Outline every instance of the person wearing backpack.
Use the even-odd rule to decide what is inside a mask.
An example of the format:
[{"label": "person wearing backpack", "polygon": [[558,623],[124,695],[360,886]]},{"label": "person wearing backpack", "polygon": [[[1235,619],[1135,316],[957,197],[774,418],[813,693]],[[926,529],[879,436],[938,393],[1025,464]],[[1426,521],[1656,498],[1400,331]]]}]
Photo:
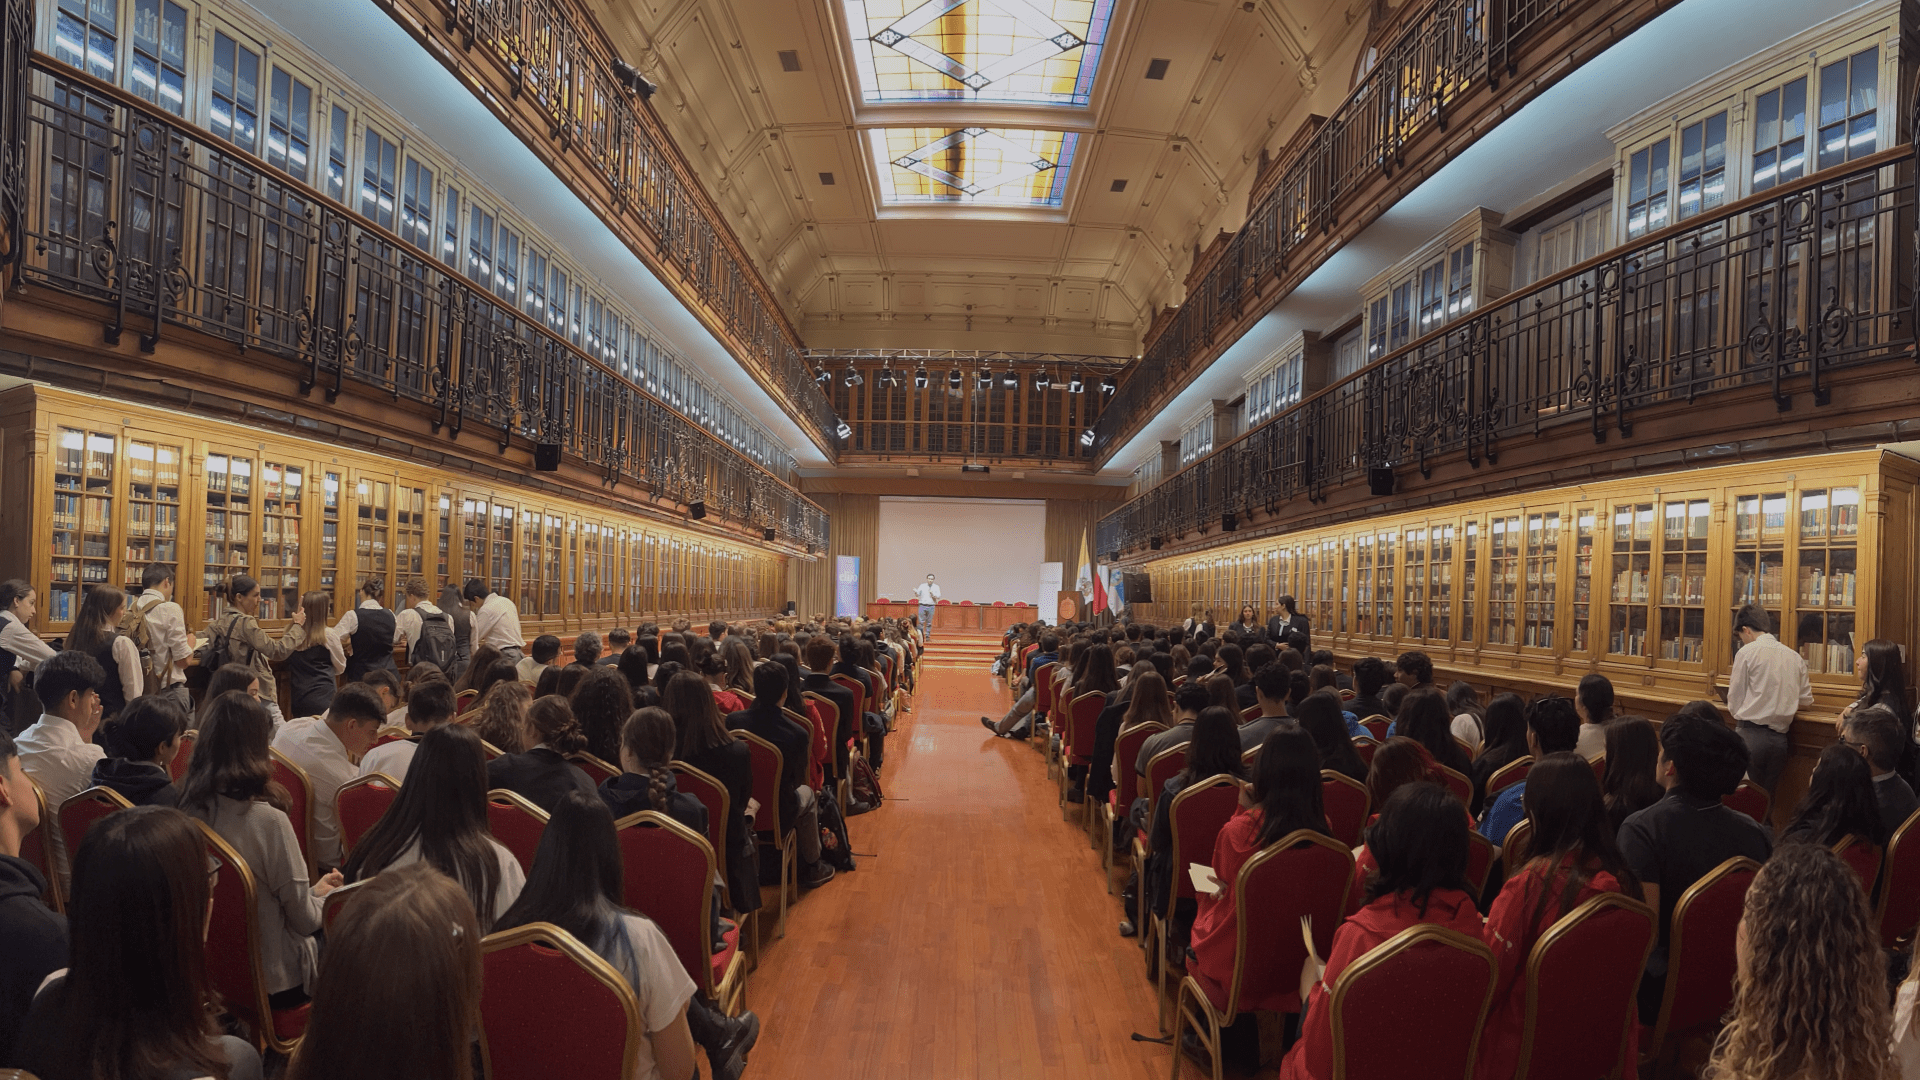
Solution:
[{"label": "person wearing backpack", "polygon": [[176,582],[174,567],[161,563],[152,563],[142,573],[142,592],[128,608],[122,619],[122,630],[140,646],[143,631],[146,638],[145,653],[149,688],[148,693],[167,698],[191,714],[192,702],[188,691],[184,663],[194,654],[193,636],[187,629],[183,608],[174,601]]},{"label": "person wearing backpack", "polygon": [[445,672],[451,672],[457,664],[458,656],[455,616],[429,601],[426,582],[417,578],[409,578],[402,585],[405,606],[396,617],[397,632],[405,639],[410,666],[424,662],[433,664]]},{"label": "person wearing backpack", "polygon": [[230,662],[252,669],[259,683],[259,699],[272,718],[276,729],[286,721],[278,702],[278,691],[271,665],[275,661],[283,661],[305,643],[305,632],[294,634],[292,629],[306,625],[305,608],[293,610],[289,625],[278,641],[269,637],[256,619],[261,599],[259,582],[242,573],[230,579],[226,592],[227,607],[207,626],[208,641],[196,655],[198,665],[214,670]]},{"label": "person wearing backpack", "polygon": [[347,645],[345,676],[349,682],[358,682],[371,670],[398,671],[392,657],[392,647],[400,638],[397,632],[397,617],[383,605],[385,578],[369,575],[358,589],[362,599],[356,608],[343,614],[333,628],[333,635]]}]

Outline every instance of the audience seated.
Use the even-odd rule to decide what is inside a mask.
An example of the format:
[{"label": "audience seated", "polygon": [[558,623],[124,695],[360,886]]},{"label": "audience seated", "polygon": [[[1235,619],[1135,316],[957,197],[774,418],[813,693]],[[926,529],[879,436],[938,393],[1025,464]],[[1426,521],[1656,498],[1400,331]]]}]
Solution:
[{"label": "audience seated", "polygon": [[1620,828],[1618,842],[1629,869],[1640,882],[1644,899],[1659,912],[1659,935],[1642,981],[1639,1002],[1641,1020],[1650,1024],[1656,1021],[1667,971],[1667,948],[1673,908],[1686,889],[1728,858],[1741,856],[1764,862],[1774,846],[1766,829],[1745,815],[1722,805],[1720,800],[1739,785],[1748,765],[1747,743],[1709,711],[1685,709],[1669,717],[1661,726],[1659,780],[1666,793],[1658,802],[1629,816]]},{"label": "audience seated", "polygon": [[[263,1065],[254,1048],[238,1038],[222,1035],[215,1024],[203,950],[210,909],[213,875],[237,872],[231,867],[209,867],[203,834],[186,815],[172,808],[146,805],[108,815],[90,829],[74,855],[69,918],[72,960],[39,988],[8,1063],[20,1065],[42,1080],[212,1076],[235,1080],[260,1080]],[[263,728],[271,722],[255,704]]]},{"label": "audience seated", "polygon": [[728,795],[725,851],[715,854],[725,865],[730,891],[730,909],[743,917],[761,908],[755,840],[745,814],[752,791],[751,755],[745,742],[728,730],[705,678],[691,671],[675,671],[663,691],[663,706],[673,719],[677,730],[675,758],[705,773],[726,788]]},{"label": "audience seated", "polygon": [[364,673],[358,681],[375,692],[386,718],[386,723],[397,726],[405,722],[404,693],[397,671],[389,668],[375,668]]},{"label": "audience seated", "polygon": [[559,658],[562,642],[558,636],[550,634],[541,634],[530,643],[528,654],[515,664],[519,680],[530,685],[538,684],[541,676]]},{"label": "audience seated", "polygon": [[596,787],[583,769],[567,760],[567,756],[585,749],[587,741],[566,700],[555,696],[533,701],[526,712],[527,731],[522,744],[531,743],[524,751],[504,754],[486,763],[487,788],[511,790],[548,813],[569,790],[592,794]]},{"label": "audience seated", "polygon": [[1356,752],[1340,709],[1340,702],[1331,690],[1320,690],[1311,694],[1294,709],[1294,720],[1313,740],[1319,753],[1322,769],[1331,769],[1364,784],[1367,780],[1367,767]]},{"label": "audience seated", "polygon": [[1351,710],[1362,722],[1373,715],[1390,715],[1380,696],[1384,688],[1394,684],[1391,668],[1382,660],[1372,657],[1365,657],[1354,663],[1351,670],[1355,697],[1349,704]]},{"label": "audience seated", "polygon": [[1451,717],[1451,731],[1454,737],[1467,743],[1471,749],[1470,756],[1478,754],[1486,742],[1485,711],[1473,686],[1465,681],[1454,681],[1446,691],[1447,710]]},{"label": "audience seated", "polygon": [[837,653],[833,642],[823,634],[812,638],[807,642],[803,653],[807,669],[802,680],[802,692],[818,695],[832,704],[839,719],[830,739],[833,758],[833,776],[837,779],[847,777],[850,757],[849,745],[862,719],[854,714],[854,696],[851,690],[833,681],[830,675]]},{"label": "audience seated", "polygon": [[1237,707],[1243,709],[1257,704],[1260,714],[1253,719],[1241,721],[1239,735],[1243,751],[1265,744],[1268,735],[1290,716],[1287,697],[1290,687],[1292,673],[1277,663],[1271,663],[1259,669],[1245,686],[1250,690],[1253,701]]},{"label": "audience seated", "polygon": [[226,692],[236,690],[244,693],[256,701],[261,701],[260,682],[250,667],[237,664],[225,664],[216,669],[210,679],[195,713],[193,727],[198,727],[206,712],[218,698]]},{"label": "audience seated", "polygon": [[533,699],[525,683],[496,684],[479,702],[477,706],[461,716],[458,722],[465,726],[471,726],[483,741],[502,753],[517,753],[528,747],[526,713]]},{"label": "audience seated", "polygon": [[475,1076],[473,1039],[480,1026],[481,932],[473,908],[459,884],[429,864],[417,863],[386,872],[361,887],[332,923],[304,1035],[286,1073],[288,1080],[471,1080]]},{"label": "audience seated", "polygon": [[[1095,644],[1086,650],[1067,701],[1092,693],[1106,694],[1106,703],[1110,703],[1120,695],[1120,685],[1112,647],[1107,644]],[[1070,786],[1067,797],[1070,802],[1079,802],[1083,799],[1089,765],[1069,762],[1067,772]],[[1059,729],[1064,732],[1066,728],[1064,717]],[[1075,747],[1076,755],[1082,752],[1082,748]]]},{"label": "audience seated", "polygon": [[[1526,710],[1528,752],[1536,762],[1551,754],[1574,751],[1578,742],[1580,721],[1572,703],[1567,699],[1555,695],[1536,699]],[[1528,780],[1523,779],[1511,784],[1497,794],[1483,813],[1478,827],[1480,833],[1497,846],[1504,844],[1508,831],[1526,816],[1524,799]]]},{"label": "audience seated", "polygon": [[[1903,646],[1883,638],[1874,638],[1862,645],[1853,667],[1862,685],[1858,697],[1843,709],[1842,720],[1849,719],[1858,711],[1876,705],[1885,708],[1894,718],[1901,731],[1915,731],[1915,712],[1907,696],[1907,684],[1904,674]],[[1916,753],[1916,745],[1909,740],[1904,743],[1896,768],[1909,785],[1920,784],[1920,753]]]},{"label": "audience seated", "polygon": [[[985,715],[981,717],[982,723],[999,736],[1020,737],[1017,731],[1021,722],[1035,710],[1035,695],[1034,672],[1043,665],[1056,662],[1059,658],[1060,640],[1056,634],[1049,632],[1040,637],[1038,650],[1028,659],[1025,671],[1014,688],[1018,696],[1006,715],[997,724]],[[810,659],[810,665],[819,670]]]},{"label": "audience seated", "polygon": [[597,792],[617,820],[647,809],[665,814],[703,836],[709,835],[709,812],[697,796],[678,790],[676,775],[671,768],[677,734],[671,715],[663,708],[649,707],[636,710],[623,728],[619,758],[622,774],[600,782]]},{"label": "audience seated", "polygon": [[1245,778],[1238,732],[1237,715],[1230,706],[1209,705],[1199,711],[1188,743],[1185,768],[1167,780],[1162,790],[1151,794],[1154,799],[1144,885],[1152,911],[1168,920],[1168,940],[1176,950],[1185,946],[1194,914],[1193,901],[1184,899],[1170,913],[1169,904],[1173,881],[1171,807],[1175,797],[1192,785],[1217,775]]},{"label": "audience seated", "polygon": [[[1116,772],[1132,764],[1116,760],[1115,745],[1123,732],[1138,725],[1152,723],[1171,726],[1174,716],[1165,680],[1157,668],[1149,662],[1138,662],[1133,668],[1124,688],[1103,710],[1099,719],[1088,777],[1086,795],[1096,803],[1105,802],[1116,785]],[[1115,843],[1120,846],[1126,837],[1116,829]]]},{"label": "audience seated", "polygon": [[1893,1026],[1886,991],[1886,967],[1877,927],[1857,878],[1837,855],[1816,845],[1788,844],[1778,849],[1749,886],[1735,944],[1738,961],[1732,1008],[1702,1074],[1720,1080],[1830,1079],[1899,1076],[1889,1052]]},{"label": "audience seated", "polygon": [[1424,746],[1437,762],[1465,776],[1471,772],[1471,761],[1467,751],[1455,740],[1452,721],[1444,694],[1429,684],[1408,692],[1389,729],[1388,735],[1410,737]]},{"label": "audience seated", "polygon": [[603,650],[602,638],[598,632],[584,629],[575,636],[572,652],[574,665],[591,667],[597,665]]},{"label": "audience seated", "polygon": [[1391,682],[1381,692],[1379,699],[1381,706],[1380,714],[1386,716],[1391,720],[1397,716],[1401,706],[1409,692],[1409,688],[1404,684],[1397,682]]},{"label": "audience seated", "polygon": [[[442,678],[416,684],[409,693],[406,705],[406,728],[417,737],[452,722],[454,718],[454,699],[451,685]],[[358,770],[359,776],[381,773],[402,784],[418,747],[416,739],[397,739],[372,748],[362,757]]]},{"label": "audience seated", "polygon": [[354,761],[371,747],[386,719],[386,712],[376,694],[364,684],[349,684],[338,691],[326,716],[297,719],[281,726],[273,736],[272,746],[306,773],[311,784],[311,832],[308,838],[314,862],[320,866],[338,866],[342,858],[339,827],[334,801],[339,787],[359,775]]},{"label": "audience seated", "polygon": [[1483,718],[1486,736],[1480,752],[1473,760],[1469,777],[1473,784],[1473,798],[1470,808],[1476,815],[1482,811],[1487,783],[1495,773],[1513,762],[1529,755],[1525,706],[1518,695],[1511,693],[1496,694],[1486,707]]},{"label": "audience seated", "polygon": [[1613,685],[1605,676],[1598,673],[1590,673],[1582,677],[1577,687],[1574,702],[1581,724],[1576,751],[1583,757],[1591,759],[1605,753],[1605,740],[1604,725],[1613,718],[1615,697]]},{"label": "audience seated", "polygon": [[1364,906],[1350,915],[1336,932],[1324,970],[1316,973],[1313,957],[1302,966],[1301,989],[1306,1004],[1301,1023],[1301,1036],[1282,1062],[1281,1080],[1326,1080],[1334,1076],[1331,994],[1341,974],[1354,961],[1407,928],[1429,922],[1478,939],[1482,933],[1482,920],[1469,893],[1465,875],[1468,857],[1468,824],[1452,795],[1436,783],[1418,782],[1399,787],[1385,803],[1377,821],[1368,829],[1367,841],[1377,867],[1367,877]]},{"label": "audience seated", "polygon": [[[730,731],[747,731],[767,741],[781,752],[782,775],[779,779],[779,822],[796,831],[799,859],[798,877],[803,886],[816,887],[833,878],[833,867],[822,861],[818,804],[815,791],[807,785],[812,733],[783,713],[779,704],[787,693],[787,672],[779,663],[760,663],[752,672],[754,701],[749,707],[728,716],[725,724]],[[743,638],[734,640],[742,649],[746,648]]]},{"label": "audience seated", "polygon": [[139,697],[130,702],[118,719],[103,723],[95,738],[107,749],[109,755],[94,766],[90,785],[110,788],[135,805],[177,805],[178,791],[168,768],[180,746],[181,735],[187,730],[188,716],[172,697],[157,695]]},{"label": "audience seated", "polygon": [[275,1009],[291,1008],[306,1000],[306,987],[316,969],[317,947],[313,935],[321,928],[321,899],[343,882],[339,872],[327,872],[310,885],[308,867],[288,813],[287,792],[273,779],[268,740],[272,722],[260,704],[242,693],[230,691],[214,702],[202,720],[187,772],[180,783],[179,808],[206,823],[245,860],[255,880],[261,977]]},{"label": "audience seated", "polygon": [[[84,653],[62,651],[38,666],[35,687],[45,710],[37,722],[23,730],[16,739],[18,755],[25,772],[44,793],[51,812],[90,785],[93,770],[105,757],[105,749],[92,741],[102,718],[98,689],[105,675],[99,663]],[[58,828],[48,829],[47,844],[55,872],[64,883],[68,877],[68,856]]]},{"label": "audience seated", "polygon": [[1810,777],[1809,785],[1780,836],[1780,842],[1806,842],[1829,847],[1849,835],[1878,847],[1884,847],[1890,835],[1881,814],[1871,770],[1866,758],[1847,744],[1834,743],[1823,750]]},{"label": "audience seated", "polygon": [[68,928],[66,918],[52,911],[42,900],[49,884],[38,868],[20,857],[23,839],[40,827],[52,832],[57,823],[42,820],[32,784],[22,768],[14,739],[0,728],[0,941],[6,944],[0,951],[0,1064],[13,1064],[15,1039],[35,993],[47,975],[68,963]]},{"label": "audience seated", "polygon": [[1627,817],[1653,804],[1663,797],[1664,791],[1657,777],[1658,760],[1661,754],[1660,729],[1652,722],[1642,717],[1618,717],[1605,724],[1606,745],[1603,790],[1610,827],[1616,835]]},{"label": "audience seated", "polygon": [[464,890],[484,930],[519,897],[526,875],[516,857],[491,836],[486,809],[487,778],[479,737],[470,728],[450,724],[423,735],[409,773],[410,777],[383,815],[355,845],[343,870],[347,881],[366,881],[385,871],[422,862],[452,877]]},{"label": "audience seated", "polygon": [[[1173,713],[1171,724],[1167,730],[1150,737],[1143,744],[1134,764],[1136,774],[1144,777],[1153,758],[1170,749],[1187,744],[1191,739],[1194,725],[1201,711],[1209,706],[1209,698],[1205,687],[1189,682],[1175,691],[1172,705]],[[1140,803],[1146,807],[1151,807],[1153,793],[1142,791]],[[1148,822],[1147,813],[1135,814],[1139,828],[1146,829]]]},{"label": "audience seated", "polygon": [[[1537,758],[1525,782],[1525,812],[1532,829],[1521,870],[1506,882],[1490,909],[1483,936],[1497,963],[1496,985],[1480,1042],[1475,1076],[1484,1078],[1511,1077],[1516,1066],[1526,1011],[1526,966],[1533,947],[1552,924],[1592,897],[1608,891],[1636,895],[1638,883],[1626,867],[1607,822],[1599,785],[1587,760],[1576,752],[1558,751]],[[1637,1061],[1637,1041],[1630,1035],[1625,1061]],[[1551,1051],[1539,1046],[1535,1053]]]},{"label": "audience seated", "polygon": [[1850,711],[1843,720],[1840,741],[1866,758],[1871,771],[1876,801],[1888,838],[1920,807],[1912,787],[1896,772],[1902,754],[1911,749],[1912,744],[1905,734],[1908,729],[1887,706],[1877,704]]}]

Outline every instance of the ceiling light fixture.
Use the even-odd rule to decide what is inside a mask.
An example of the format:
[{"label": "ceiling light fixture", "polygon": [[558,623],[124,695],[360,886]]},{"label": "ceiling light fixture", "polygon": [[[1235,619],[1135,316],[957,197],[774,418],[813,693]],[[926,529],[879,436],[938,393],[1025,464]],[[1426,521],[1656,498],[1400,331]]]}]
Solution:
[{"label": "ceiling light fixture", "polygon": [[838,423],[836,430],[836,435],[843,440],[851,438],[853,432],[850,426],[843,420]]},{"label": "ceiling light fixture", "polygon": [[916,389],[925,389],[929,384],[929,374],[923,365],[917,367],[913,376],[913,384]]},{"label": "ceiling light fixture", "polygon": [[1076,394],[1082,393],[1084,389],[1084,382],[1080,372],[1076,369],[1072,374],[1068,383],[1068,392]]},{"label": "ceiling light fixture", "polygon": [[1050,388],[1051,382],[1049,375],[1044,365],[1035,373],[1033,381],[1033,387],[1035,391],[1044,391]]},{"label": "ceiling light fixture", "polygon": [[1009,390],[1013,390],[1018,388],[1020,380],[1016,372],[1011,365],[1002,375],[1001,380],[1003,388]]},{"label": "ceiling light fixture", "polygon": [[948,385],[949,389],[957,391],[961,388],[963,377],[961,370],[957,367],[953,367],[948,374]]},{"label": "ceiling light fixture", "polygon": [[1094,429],[1090,427],[1083,430],[1080,437],[1080,442],[1083,447],[1092,447],[1096,439],[1096,434]]},{"label": "ceiling light fixture", "polygon": [[897,373],[889,366],[883,366],[878,373],[878,385],[889,389],[898,387],[899,381]]},{"label": "ceiling light fixture", "polygon": [[1102,394],[1112,394],[1117,390],[1117,385],[1111,376],[1103,376],[1100,381],[1099,387]]},{"label": "ceiling light fixture", "polygon": [[864,384],[864,378],[854,365],[850,361],[843,376],[844,384],[850,388]]},{"label": "ceiling light fixture", "polygon": [[993,373],[990,369],[983,367],[978,373],[977,378],[978,388],[984,391],[992,388],[995,377]]}]

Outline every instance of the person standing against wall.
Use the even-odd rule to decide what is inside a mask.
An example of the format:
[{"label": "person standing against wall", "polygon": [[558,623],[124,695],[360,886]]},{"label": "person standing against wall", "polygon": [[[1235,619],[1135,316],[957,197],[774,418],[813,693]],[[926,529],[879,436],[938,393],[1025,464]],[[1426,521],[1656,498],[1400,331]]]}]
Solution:
[{"label": "person standing against wall", "polygon": [[929,573],[924,581],[913,590],[918,602],[918,619],[923,638],[930,639],[934,609],[937,601],[941,598],[941,591],[935,580],[935,574]]},{"label": "person standing against wall", "polygon": [[1746,605],[1735,616],[1735,636],[1742,644],[1734,659],[1725,697],[1739,734],[1749,749],[1748,776],[1772,795],[1791,749],[1787,732],[1798,709],[1814,705],[1806,664],[1799,654],[1772,635],[1770,614],[1756,605]]},{"label": "person standing against wall", "polygon": [[506,595],[493,592],[485,580],[473,578],[466,581],[462,593],[464,602],[473,615],[471,627],[472,648],[476,653],[481,645],[489,644],[500,650],[504,657],[516,664],[525,654],[517,607]]}]

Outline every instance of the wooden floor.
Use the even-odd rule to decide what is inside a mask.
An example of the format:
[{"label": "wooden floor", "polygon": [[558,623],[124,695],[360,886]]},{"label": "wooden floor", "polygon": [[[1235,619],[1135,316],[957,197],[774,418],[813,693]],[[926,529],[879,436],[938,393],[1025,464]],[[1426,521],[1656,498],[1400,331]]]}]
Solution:
[{"label": "wooden floor", "polygon": [[1024,742],[994,738],[979,725],[979,715],[1001,716],[1010,702],[1004,685],[985,668],[927,664],[913,711],[887,740],[882,808],[849,821],[857,866],[792,907],[785,940],[769,940],[749,985],[749,1006],[761,1016],[764,1031],[749,1060],[749,1080],[817,1076],[860,1080],[985,1080],[1167,1077],[1170,1065],[1166,1046],[1132,1042],[1129,1033],[1156,1034],[1154,994],[1134,940],[1118,937],[1121,903],[1104,889],[1098,856],[1077,823],[1062,820],[1041,753]]}]

